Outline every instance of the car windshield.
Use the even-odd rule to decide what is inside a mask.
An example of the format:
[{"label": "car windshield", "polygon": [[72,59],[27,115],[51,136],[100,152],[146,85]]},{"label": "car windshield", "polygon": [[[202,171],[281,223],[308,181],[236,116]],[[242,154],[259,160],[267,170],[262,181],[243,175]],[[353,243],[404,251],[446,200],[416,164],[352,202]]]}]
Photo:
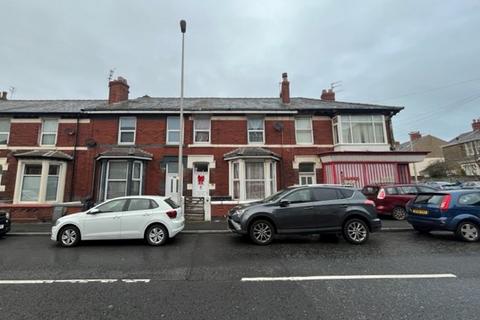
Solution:
[{"label": "car windshield", "polygon": [[267,197],[262,201],[267,202],[274,202],[281,198],[284,195],[288,192],[292,190],[288,188],[279,191]]}]

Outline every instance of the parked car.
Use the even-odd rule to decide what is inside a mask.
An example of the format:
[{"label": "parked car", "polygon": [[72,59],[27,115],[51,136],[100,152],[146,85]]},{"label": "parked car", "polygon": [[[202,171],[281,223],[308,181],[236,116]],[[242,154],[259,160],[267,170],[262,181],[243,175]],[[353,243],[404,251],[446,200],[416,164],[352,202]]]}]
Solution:
[{"label": "parked car", "polygon": [[172,238],[184,228],[184,215],[177,204],[169,198],[157,196],[132,196],[112,199],[98,205],[86,211],[65,216],[58,219],[52,228],[51,239],[58,242],[65,247],[71,247],[77,245],[80,240],[129,239],[145,239],[149,245],[157,246],[165,244],[168,238]]},{"label": "parked car", "polygon": [[432,193],[420,194],[408,204],[408,210],[407,221],[418,231],[424,233],[436,230],[445,230],[455,232],[460,239],[470,242],[478,241],[480,233],[480,190],[454,190]]},{"label": "parked car", "polygon": [[1,237],[10,231],[10,225],[11,225],[10,221],[10,217],[8,212],[0,212],[0,237]]},{"label": "parked car", "polygon": [[406,184],[380,184],[378,185],[367,185],[362,189],[362,193],[370,200],[374,201],[375,203],[378,214],[383,215],[390,215],[397,220],[404,220],[406,217],[406,205],[408,201],[412,199],[420,192],[434,192],[437,190],[426,185]]},{"label": "parked car", "polygon": [[248,235],[253,242],[260,245],[266,245],[272,242],[276,234],[303,234],[342,233],[345,240],[353,244],[363,244],[368,240],[370,232],[378,231],[381,227],[381,222],[378,218],[373,202],[368,200],[362,193],[350,188],[320,185],[311,185],[307,186],[296,186],[285,189],[261,201],[234,207],[228,212],[228,226],[234,232],[241,234]]},{"label": "parked car", "polygon": [[480,189],[480,181],[470,181],[462,183],[461,188],[464,189]]}]

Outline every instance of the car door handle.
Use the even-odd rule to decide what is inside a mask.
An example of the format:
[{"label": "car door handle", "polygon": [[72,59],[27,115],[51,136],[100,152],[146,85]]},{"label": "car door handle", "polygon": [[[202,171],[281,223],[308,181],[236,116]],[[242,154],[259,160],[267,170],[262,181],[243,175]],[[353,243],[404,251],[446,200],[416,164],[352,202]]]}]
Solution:
[{"label": "car door handle", "polygon": [[315,208],[312,206],[308,207],[304,207],[304,210],[309,210]]},{"label": "car door handle", "polygon": [[151,216],[151,213],[144,213],[143,216]]},{"label": "car door handle", "polygon": [[121,217],[119,216],[114,216],[113,219],[119,219]]}]

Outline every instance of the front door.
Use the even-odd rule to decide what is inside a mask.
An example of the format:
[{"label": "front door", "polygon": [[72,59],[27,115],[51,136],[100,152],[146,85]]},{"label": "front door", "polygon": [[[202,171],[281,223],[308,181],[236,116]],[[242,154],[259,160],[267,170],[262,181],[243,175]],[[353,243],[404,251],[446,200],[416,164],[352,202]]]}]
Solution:
[{"label": "front door", "polygon": [[208,163],[194,163],[193,169],[192,186],[192,197],[209,197],[209,168]]},{"label": "front door", "polygon": [[179,192],[178,185],[178,163],[174,162],[168,162],[166,165],[166,171],[165,192],[165,196],[177,200]]}]

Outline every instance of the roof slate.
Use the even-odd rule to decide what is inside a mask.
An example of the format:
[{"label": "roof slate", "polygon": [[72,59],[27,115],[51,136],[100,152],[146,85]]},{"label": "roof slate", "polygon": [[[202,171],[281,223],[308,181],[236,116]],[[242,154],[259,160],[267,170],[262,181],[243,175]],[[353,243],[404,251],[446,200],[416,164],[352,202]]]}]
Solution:
[{"label": "roof slate", "polygon": [[113,148],[108,150],[101,153],[97,156],[97,159],[102,158],[107,158],[128,157],[133,157],[153,159],[153,155],[150,153],[142,149],[130,147],[119,147],[117,148]]},{"label": "roof slate", "polygon": [[259,147],[242,147],[229,152],[225,154],[224,155],[224,159],[238,158],[245,157],[266,157],[270,158],[271,157],[279,158],[281,157],[277,154],[267,149]]},{"label": "roof slate", "polygon": [[475,131],[471,131],[461,134],[448,142],[449,143],[445,146],[450,146],[458,144],[467,142],[472,141],[480,140],[480,130],[473,130]]},{"label": "roof slate", "polygon": [[[201,111],[223,112],[228,111],[254,111],[261,112],[276,111],[293,112],[305,110],[314,110],[330,112],[341,111],[369,111],[398,113],[403,107],[333,101],[326,101],[318,99],[304,98],[291,98],[291,103],[283,104],[279,98],[227,98],[206,97],[202,98],[184,98],[184,112]],[[176,112],[179,108],[179,98],[157,98],[146,96],[109,105],[106,100],[14,100],[0,101],[0,113],[61,113],[72,114],[84,112],[110,112],[114,111],[123,112],[131,112],[166,111]]]},{"label": "roof slate", "polygon": [[55,150],[31,150],[27,151],[21,151],[13,152],[13,155],[18,158],[46,158],[50,159],[67,160],[72,160],[73,158],[72,156],[65,153],[61,151]]}]

